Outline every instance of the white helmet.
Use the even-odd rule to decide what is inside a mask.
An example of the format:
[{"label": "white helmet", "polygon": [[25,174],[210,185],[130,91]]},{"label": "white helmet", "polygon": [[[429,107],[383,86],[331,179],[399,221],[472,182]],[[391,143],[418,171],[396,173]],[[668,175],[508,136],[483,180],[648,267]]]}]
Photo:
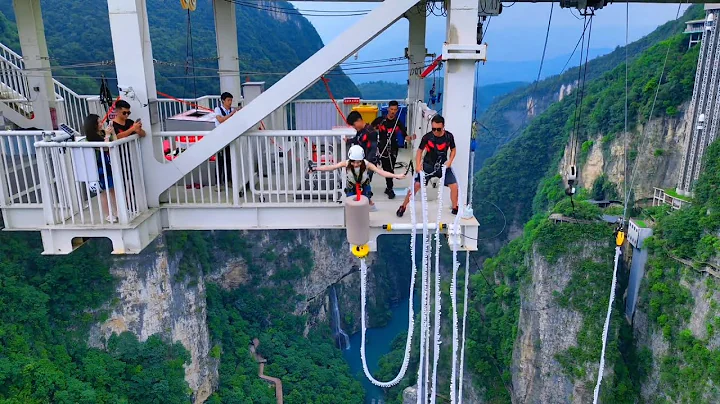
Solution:
[{"label": "white helmet", "polygon": [[363,160],[364,158],[364,151],[362,147],[358,145],[355,145],[349,148],[348,157],[351,160],[356,161]]}]

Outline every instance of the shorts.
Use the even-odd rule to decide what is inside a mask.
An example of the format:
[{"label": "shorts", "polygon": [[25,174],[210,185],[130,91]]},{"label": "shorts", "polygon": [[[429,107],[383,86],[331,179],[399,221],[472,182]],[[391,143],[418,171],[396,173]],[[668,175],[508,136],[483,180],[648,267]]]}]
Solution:
[{"label": "shorts", "polygon": [[[361,195],[366,196],[370,200],[372,196],[371,187],[368,183],[368,185],[363,186],[361,191]],[[346,190],[346,195],[347,197],[356,196],[356,191],[355,187],[348,187]]]},{"label": "shorts", "polygon": [[[114,189],[114,184],[112,174],[112,169],[110,163],[110,155],[103,153],[105,157],[105,163],[103,167],[102,161],[98,160],[97,163],[98,166],[99,186],[103,191],[107,189]],[[107,174],[104,173],[104,168],[107,172]],[[107,180],[107,185],[105,184]]]},{"label": "shorts", "polygon": [[[458,184],[452,168],[447,168],[445,172],[444,186],[448,186],[454,184]],[[442,173],[441,169],[431,174],[425,174],[425,183],[426,187],[431,178],[441,178]],[[427,173],[434,171],[434,167],[430,166],[424,166],[423,171]],[[418,172],[415,177],[415,182],[420,182],[420,175]]]}]

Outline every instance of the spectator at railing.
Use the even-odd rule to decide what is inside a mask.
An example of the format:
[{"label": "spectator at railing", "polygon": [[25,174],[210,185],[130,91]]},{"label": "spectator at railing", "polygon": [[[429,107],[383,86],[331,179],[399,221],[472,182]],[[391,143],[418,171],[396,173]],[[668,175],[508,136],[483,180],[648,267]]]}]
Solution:
[{"label": "spectator at railing", "polygon": [[[215,127],[217,127],[235,114],[239,110],[232,108],[233,96],[230,92],[225,92],[221,94],[221,105],[220,105],[214,109],[215,119]],[[230,147],[228,146],[218,153],[217,164],[219,174],[217,186],[222,190],[222,186],[231,186],[225,177],[227,170],[228,174],[231,170]]]},{"label": "spectator at railing", "polygon": [[[103,211],[102,213],[111,224],[118,220],[114,215],[117,211],[113,177],[112,174],[110,154],[108,148],[97,147],[95,151],[99,180],[99,188],[98,193],[101,200]],[[97,114],[90,114],[85,119],[83,127],[83,132],[88,142],[110,142],[116,139],[111,127],[104,129],[102,120]]]},{"label": "spectator at railing", "polygon": [[136,122],[129,118],[130,112],[130,104],[126,101],[122,100],[118,100],[115,105],[115,109],[116,115],[112,122],[113,129],[118,140],[136,133],[143,138],[146,134],[142,127],[142,123],[139,118]]}]

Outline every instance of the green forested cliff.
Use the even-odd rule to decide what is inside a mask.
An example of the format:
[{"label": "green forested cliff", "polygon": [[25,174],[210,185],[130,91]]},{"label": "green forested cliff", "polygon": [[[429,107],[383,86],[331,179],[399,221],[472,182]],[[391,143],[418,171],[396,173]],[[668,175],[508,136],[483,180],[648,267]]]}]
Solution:
[{"label": "green forested cliff", "polygon": [[[551,103],[545,111],[529,122],[528,126],[487,161],[476,175],[474,194],[476,201],[486,200],[495,203],[505,211],[510,222],[520,226],[532,216],[534,199],[541,212],[547,207],[547,200],[561,196],[542,189],[548,181],[555,185],[555,172],[574,123],[575,92],[560,102]],[[666,52],[670,50],[666,71],[661,83],[654,117],[677,114],[679,106],[691,97],[698,51],[696,47],[688,50],[687,38],[680,34],[681,25],[670,21],[629,48],[638,53],[629,60],[629,127],[647,122],[654,95],[658,85],[658,78]],[[619,49],[588,64],[588,80],[582,105],[579,134],[580,142],[600,133],[606,136],[613,136],[622,131],[624,124],[624,51]],[[527,96],[532,87],[506,96],[487,111],[486,116],[489,122],[503,122],[502,111]],[[483,214],[482,206],[476,206],[476,215],[487,235],[496,234],[502,227],[503,221],[493,210]],[[537,88],[559,89],[563,77],[552,77],[540,83]],[[682,16],[684,20],[695,18],[703,8],[693,6]],[[491,141],[492,131],[480,135],[480,141]],[[577,68],[568,72],[567,80],[577,76]],[[494,133],[507,133],[513,128],[507,127]],[[540,180],[547,176],[543,184]],[[655,42],[646,43],[652,38]]]},{"label": "green forested cliff", "polygon": [[190,356],[180,342],[169,343],[154,335],[141,344],[131,332],[112,336],[106,343],[106,350],[91,348],[86,344],[89,326],[108,317],[103,307],[113,294],[115,282],[109,272],[109,263],[104,252],[110,248],[107,242],[93,242],[68,257],[41,257],[40,235],[2,232],[0,236],[0,402],[11,404],[69,403],[187,403],[191,393],[184,379],[183,365],[190,363]]},{"label": "green forested cliff", "polygon": [[[196,79],[183,77],[193,74],[185,72],[188,43],[187,14],[178,1],[148,0],[147,5],[154,58],[160,62],[155,65],[158,90],[177,97],[191,97],[219,93],[217,70],[214,20],[211,0],[199,0],[196,11],[191,12],[192,44],[196,67]],[[81,94],[96,94],[99,90],[99,80],[92,78],[78,78],[74,76],[98,77],[102,74],[115,78],[114,66],[79,68],[63,67],[84,63],[112,60],[113,56],[108,17],[107,2],[100,0],[43,0],[41,4],[46,35],[53,71],[58,80]],[[301,15],[273,12],[238,4],[236,8],[241,79],[255,81],[266,81],[266,88],[302,62],[323,46],[321,39],[310,22]],[[20,53],[11,1],[0,3],[0,41]],[[357,96],[360,92],[345,74],[331,75],[330,85],[335,96]],[[306,92],[305,97],[328,98],[324,86],[317,84]],[[292,8],[291,3],[273,2],[273,7]],[[110,81],[111,87],[115,91],[115,81]],[[269,74],[255,74],[249,72],[261,72]]]}]

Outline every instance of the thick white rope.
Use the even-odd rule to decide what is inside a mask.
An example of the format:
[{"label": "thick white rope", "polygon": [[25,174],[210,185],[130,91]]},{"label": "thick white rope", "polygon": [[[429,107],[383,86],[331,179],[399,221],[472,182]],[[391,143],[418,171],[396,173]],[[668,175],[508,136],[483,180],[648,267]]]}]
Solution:
[{"label": "thick white rope", "polygon": [[[416,265],[415,242],[417,232],[416,227],[417,222],[416,218],[414,196],[415,198],[414,186],[411,185],[410,189],[411,195],[410,204],[412,229],[411,230],[410,246],[412,267],[409,296],[408,323],[408,327],[405,351],[401,367],[397,375],[391,380],[387,382],[382,382],[375,379],[370,372],[367,364],[366,357],[365,343],[366,335],[366,294],[367,270],[365,260],[361,260],[361,322],[362,331],[360,353],[364,372],[369,381],[376,386],[386,388],[397,385],[405,375],[409,365],[414,329],[414,291],[417,269]],[[362,270],[365,265],[365,271]]]},{"label": "thick white rope", "polygon": [[[421,188],[421,200],[423,223],[423,239],[421,285],[421,321],[419,342],[420,343],[417,382],[417,404],[424,404],[427,397],[426,383],[423,374],[425,359],[425,348],[427,340],[427,315],[428,313],[426,304],[427,298],[427,289],[428,275],[427,271],[428,265],[428,252],[429,244],[428,237],[427,192],[425,185],[425,175],[422,170],[418,170]],[[414,182],[411,186],[414,186]]]},{"label": "thick white rope", "polygon": [[456,382],[458,355],[458,333],[457,296],[457,274],[459,266],[457,259],[459,229],[459,220],[461,215],[459,213],[455,218],[451,232],[454,237],[450,241],[452,244],[452,261],[453,265],[450,289],[452,312],[453,341],[452,342],[452,369],[450,385],[450,396],[451,404],[455,404],[457,400]]},{"label": "thick white rope", "polygon": [[437,386],[437,369],[439,361],[441,338],[440,332],[441,326],[440,320],[441,314],[441,293],[440,284],[441,280],[440,263],[441,232],[440,232],[443,203],[444,189],[444,180],[447,166],[443,165],[441,171],[441,176],[439,181],[438,194],[437,219],[435,237],[435,269],[434,292],[435,296],[434,319],[434,336],[433,359],[432,382],[430,400],[431,404],[436,404]]},{"label": "thick white rope", "polygon": [[604,326],[602,338],[602,348],[599,368],[598,371],[598,376],[596,386],[594,392],[594,398],[593,403],[597,404],[601,384],[604,370],[606,345],[613,304],[614,302],[617,279],[617,274],[619,259],[621,252],[621,247],[617,245],[615,254],[614,267],[610,296],[608,305],[608,309]]},{"label": "thick white rope", "polygon": [[464,301],[463,313],[462,328],[462,337],[460,357],[459,385],[458,394],[458,403],[462,404],[463,400],[464,367],[465,347],[466,324],[468,303],[469,274],[469,256],[470,252],[466,250],[465,270]]}]

